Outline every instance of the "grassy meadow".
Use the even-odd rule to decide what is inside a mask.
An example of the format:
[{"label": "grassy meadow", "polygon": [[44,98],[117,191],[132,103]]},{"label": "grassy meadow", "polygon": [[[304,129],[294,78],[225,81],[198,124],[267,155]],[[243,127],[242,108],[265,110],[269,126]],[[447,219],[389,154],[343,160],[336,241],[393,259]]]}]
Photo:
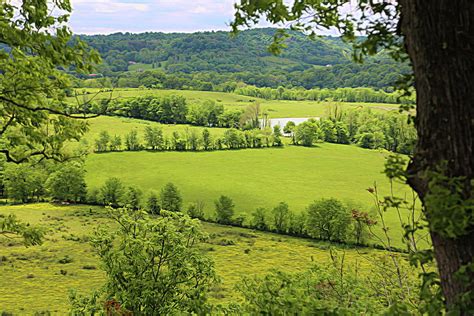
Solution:
[{"label": "grassy meadow", "polygon": [[[235,109],[243,109],[252,102],[258,102],[262,105],[262,110],[268,113],[269,118],[304,117],[320,117],[325,115],[329,105],[336,103],[334,102],[304,101],[270,100],[245,96],[232,93],[205,91],[153,89],[124,88],[122,89],[115,89],[112,93],[112,98],[117,99],[124,99],[142,96],[164,96],[172,94],[182,95],[187,98],[188,104],[200,103],[205,100],[214,100],[218,103],[223,104],[226,108]],[[395,104],[373,103],[362,103],[336,102],[344,108],[370,108],[376,111],[385,111],[398,110],[399,105]],[[110,97],[110,92],[96,94],[99,89],[79,89],[76,91],[80,94],[85,91],[91,94],[84,96],[87,98],[93,98],[97,99]]]},{"label": "grassy meadow", "polygon": [[[88,235],[100,224],[110,224],[105,209],[100,207],[80,206],[61,206],[43,203],[37,204],[10,206],[0,206],[0,215],[15,213],[18,218],[48,228],[48,234],[43,245],[26,248],[19,241],[0,237],[0,312],[4,311],[21,315],[48,311],[55,315],[65,315],[69,309],[68,293],[72,288],[84,295],[102,286],[105,276],[88,241]],[[260,232],[239,228],[203,223],[203,227],[210,235],[208,242],[201,245],[203,251],[213,258],[221,283],[212,289],[210,296],[214,303],[227,303],[239,300],[240,296],[235,290],[234,285],[244,276],[264,274],[274,269],[292,272],[304,270],[313,264],[325,264],[329,263],[328,243],[319,242]],[[346,263],[350,265],[360,264],[360,273],[370,273],[367,258],[376,258],[384,252],[370,249],[345,249]],[[229,240],[233,241],[235,245],[228,245]],[[332,244],[335,249],[341,248]]]}]

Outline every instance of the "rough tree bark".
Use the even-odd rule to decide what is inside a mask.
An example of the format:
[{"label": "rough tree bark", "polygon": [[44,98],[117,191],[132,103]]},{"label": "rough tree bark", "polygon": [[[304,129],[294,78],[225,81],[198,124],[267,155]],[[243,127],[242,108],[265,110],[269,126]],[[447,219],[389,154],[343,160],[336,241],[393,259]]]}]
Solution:
[{"label": "rough tree bark", "polygon": [[[434,167],[443,161],[448,163],[448,177],[464,176],[473,180],[474,164],[473,150],[474,143],[474,0],[399,0],[401,16],[400,26],[405,40],[405,45],[413,65],[417,95],[417,114],[416,125],[418,133],[418,142],[413,160],[408,169],[410,176],[409,182],[423,202],[428,192],[427,182],[423,177],[422,170]],[[474,228],[472,224],[467,234],[455,238],[446,238],[436,232],[431,233],[434,249],[442,284],[442,288],[448,307],[455,304],[456,296],[466,290],[465,285],[454,277],[454,273],[463,265],[472,263],[474,254]],[[463,199],[472,198],[472,189],[467,181]],[[467,290],[474,290],[472,281]]]}]

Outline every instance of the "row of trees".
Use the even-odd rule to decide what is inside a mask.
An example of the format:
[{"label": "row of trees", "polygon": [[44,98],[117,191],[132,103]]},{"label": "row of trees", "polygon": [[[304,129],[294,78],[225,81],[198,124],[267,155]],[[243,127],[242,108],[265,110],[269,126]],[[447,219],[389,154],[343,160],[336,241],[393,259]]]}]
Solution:
[{"label": "row of trees", "polygon": [[103,114],[148,120],[168,124],[190,124],[199,126],[216,127],[233,127],[238,128],[241,123],[241,117],[244,111],[233,109],[224,109],[224,106],[213,101],[207,100],[200,104],[189,105],[185,97],[174,94],[162,97],[150,96],[142,96],[134,98],[115,100],[101,100],[97,102],[93,101],[86,104],[86,108],[82,108],[79,110],[95,114]]},{"label": "row of trees", "polygon": [[335,106],[330,109],[327,117],[318,120],[311,119],[296,126],[294,122],[289,121],[283,129],[285,133],[291,135],[293,144],[305,146],[311,146],[316,143],[325,142],[344,144],[348,144],[352,143],[364,148],[374,149],[383,148],[390,151],[399,153],[408,154],[412,153],[417,137],[416,131],[413,125],[408,123],[406,117],[396,113],[378,113],[368,110],[361,111],[355,110],[342,111],[339,107]]},{"label": "row of trees", "polygon": [[287,88],[280,86],[277,88],[264,87],[260,88],[254,86],[246,85],[235,88],[234,92],[238,94],[248,96],[272,100],[299,100],[322,101],[326,101],[331,100],[343,102],[356,102],[379,103],[414,103],[414,96],[407,98],[401,97],[400,93],[394,92],[387,92],[383,90],[376,90],[372,88],[360,88],[312,89],[307,90],[302,88]]},{"label": "row of trees", "polygon": [[109,178],[102,187],[89,191],[88,202],[92,204],[109,205],[116,207],[127,207],[133,209],[145,209],[151,214],[159,215],[161,209],[169,211],[186,213],[191,217],[226,225],[231,225],[296,236],[339,242],[353,242],[357,244],[363,244],[369,235],[369,229],[377,223],[369,214],[333,198],[319,200],[310,204],[305,211],[298,214],[290,210],[287,203],[281,202],[272,209],[258,208],[247,218],[243,215],[235,216],[235,205],[231,197],[221,195],[214,203],[214,213],[207,211],[204,202],[200,201],[191,203],[185,208],[183,204],[183,198],[178,188],[172,183],[166,184],[161,190],[159,194],[152,190],[145,199],[141,190],[134,186],[126,186],[117,178]]},{"label": "row of trees", "polygon": [[[215,219],[217,223],[228,225],[233,225],[284,234],[302,237],[308,237],[317,239],[340,242],[354,242],[358,244],[364,243],[369,235],[369,229],[378,223],[367,213],[351,207],[334,198],[322,199],[311,203],[304,212],[297,214],[290,210],[287,203],[281,202],[271,210],[263,208],[257,208],[251,215],[248,221],[243,216],[234,217],[234,204],[231,198],[222,195],[215,203],[216,207],[215,212],[216,214]],[[196,207],[193,203],[188,214],[192,217],[196,217],[194,211]]]},{"label": "row of trees", "polygon": [[232,128],[226,130],[222,136],[216,136],[211,134],[207,128],[199,132],[195,129],[186,128],[183,132],[174,131],[169,137],[163,135],[163,131],[161,127],[155,127],[147,126],[145,129],[143,140],[139,137],[137,130],[132,130],[124,136],[124,140],[118,135],[111,136],[107,131],[102,131],[96,140],[94,150],[97,152],[120,151],[124,150],[129,151],[147,150],[160,151],[205,151],[230,149],[259,148],[277,146],[284,146],[281,139],[282,135],[279,125],[273,128],[255,129],[243,131]]}]

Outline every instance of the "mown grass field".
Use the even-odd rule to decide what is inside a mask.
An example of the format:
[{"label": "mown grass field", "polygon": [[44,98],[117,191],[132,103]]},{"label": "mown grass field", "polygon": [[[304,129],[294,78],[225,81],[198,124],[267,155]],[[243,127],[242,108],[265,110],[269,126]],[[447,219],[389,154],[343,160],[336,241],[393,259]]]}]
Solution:
[{"label": "mown grass field", "polygon": [[[105,276],[100,269],[100,264],[88,241],[88,237],[96,226],[103,224],[110,224],[106,211],[101,207],[77,206],[60,206],[43,203],[37,204],[10,206],[0,206],[0,215],[15,213],[20,219],[48,228],[48,234],[43,245],[26,248],[19,241],[0,237],[0,312],[9,312],[22,315],[48,311],[55,315],[66,315],[69,306],[68,293],[72,288],[85,295],[103,284]],[[223,282],[210,292],[211,300],[215,303],[227,303],[239,300],[240,296],[235,290],[235,285],[243,276],[260,275],[275,269],[291,272],[304,270],[313,264],[327,264],[329,260],[329,247],[340,248],[336,245],[232,227],[225,227],[213,224],[203,223],[203,227],[211,236],[210,240],[201,246],[203,251],[214,259],[217,272]],[[361,273],[369,273],[369,266],[363,257],[375,259],[383,252],[370,249],[344,249],[347,266],[352,266],[359,262]],[[223,239],[235,241],[235,245],[223,245]],[[70,260],[61,261],[67,256]]]},{"label": "mown grass field", "polygon": [[[233,93],[216,92],[206,91],[174,90],[140,89],[126,88],[128,89],[115,89],[112,94],[113,99],[123,99],[141,96],[164,96],[172,94],[182,95],[187,98],[188,104],[200,103],[205,100],[214,100],[218,103],[223,104],[226,108],[243,109],[252,102],[258,102],[262,105],[262,110],[267,112],[270,118],[301,117],[319,117],[325,115],[329,105],[336,103],[332,102],[302,101],[268,100],[244,96]],[[399,105],[395,104],[369,103],[360,103],[336,102],[344,108],[364,108],[368,107],[376,111],[384,111],[397,110]],[[91,93],[85,97],[92,98],[97,99],[110,97],[110,92],[94,95],[99,89],[78,89],[78,93],[85,91]]]}]

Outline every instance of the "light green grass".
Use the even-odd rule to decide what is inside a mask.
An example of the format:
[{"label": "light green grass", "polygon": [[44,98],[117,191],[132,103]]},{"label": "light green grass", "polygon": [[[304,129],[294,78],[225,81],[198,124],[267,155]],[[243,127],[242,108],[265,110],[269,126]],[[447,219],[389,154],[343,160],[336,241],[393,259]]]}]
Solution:
[{"label": "light green grass", "polygon": [[[128,88],[130,89],[115,89],[113,93],[113,98],[120,99],[124,99],[142,96],[164,96],[172,94],[177,94],[186,97],[189,104],[199,103],[205,100],[213,100],[224,105],[226,108],[239,109],[243,109],[253,102],[258,102],[262,105],[262,110],[267,112],[270,118],[303,117],[319,117],[325,115],[329,105],[334,104],[334,102],[302,101],[268,100],[244,96],[232,93],[201,91],[179,90],[136,89]],[[358,108],[356,109],[370,108],[376,111],[393,111],[398,109],[398,105],[394,104],[365,103],[359,102],[354,103],[342,102],[336,102],[344,108]],[[98,89],[78,89],[79,94],[83,90],[92,93],[88,96],[91,98]],[[110,93],[104,93],[94,97],[97,99],[102,97],[106,98],[110,97]]]},{"label": "light green grass", "polygon": [[[99,188],[110,177],[118,177],[126,184],[140,186],[146,195],[151,190],[159,191],[167,182],[173,182],[182,192],[185,204],[196,201],[203,201],[210,216],[214,211],[214,201],[221,195],[228,195],[235,201],[237,215],[245,215],[249,219],[250,215],[257,207],[272,208],[281,201],[286,201],[294,212],[302,212],[314,200],[333,197],[362,206],[363,211],[371,211],[374,207],[373,197],[365,190],[377,183],[382,197],[389,193],[389,183],[382,171],[387,152],[362,149],[355,146],[328,144],[322,144],[313,148],[290,146],[279,148],[234,150],[209,152],[127,152],[90,155],[86,162],[87,175],[86,180],[90,188]],[[385,215],[397,245],[401,245],[401,230],[396,213],[389,212]],[[407,186],[395,185],[395,193],[404,196],[408,191]]]},{"label": "light green grass", "polygon": [[[21,315],[31,315],[37,312],[48,311],[55,315],[66,315],[69,307],[68,294],[70,289],[75,289],[84,295],[103,285],[105,275],[100,269],[100,265],[89,244],[85,238],[100,224],[109,224],[104,208],[81,206],[57,206],[43,203],[39,204],[12,206],[0,206],[0,214],[15,213],[20,219],[49,228],[49,232],[43,245],[26,248],[18,242],[0,236],[0,258],[5,257],[6,261],[0,261],[0,311],[6,311]],[[210,241],[202,245],[202,250],[214,259],[217,272],[222,281],[220,285],[215,287],[210,294],[213,303],[226,303],[238,301],[240,297],[233,287],[244,276],[260,275],[275,269],[291,272],[304,270],[314,263],[325,264],[329,262],[328,244],[324,243],[231,227],[225,227],[213,224],[203,223],[203,229],[212,235]],[[360,255],[374,259],[383,252],[369,249],[345,249],[346,264],[352,266],[357,262],[362,263],[359,272],[369,274],[369,267]],[[218,245],[222,239],[233,240],[236,245],[228,246]],[[57,262],[66,255],[73,259],[72,263],[62,264]],[[79,241],[63,238],[72,236],[81,237]],[[83,266],[96,267],[97,270],[85,270]],[[66,275],[60,274],[61,270],[67,271]]]},{"label": "light green grass", "polygon": [[[89,130],[83,137],[90,142],[92,142],[99,137],[100,132],[107,131],[111,136],[116,135],[123,137],[132,130],[137,130],[141,141],[144,142],[143,138],[146,126],[157,127],[161,127],[164,135],[169,137],[175,131],[183,133],[187,130],[191,131],[195,130],[200,135],[204,127],[193,126],[181,124],[161,124],[156,122],[120,117],[115,117],[101,116],[88,120],[89,126]],[[222,128],[208,128],[212,136],[222,136],[226,129]]]},{"label": "light green grass", "polygon": [[131,71],[138,71],[149,70],[153,69],[153,65],[151,64],[138,63],[134,64],[130,64],[128,67],[128,70]]}]

